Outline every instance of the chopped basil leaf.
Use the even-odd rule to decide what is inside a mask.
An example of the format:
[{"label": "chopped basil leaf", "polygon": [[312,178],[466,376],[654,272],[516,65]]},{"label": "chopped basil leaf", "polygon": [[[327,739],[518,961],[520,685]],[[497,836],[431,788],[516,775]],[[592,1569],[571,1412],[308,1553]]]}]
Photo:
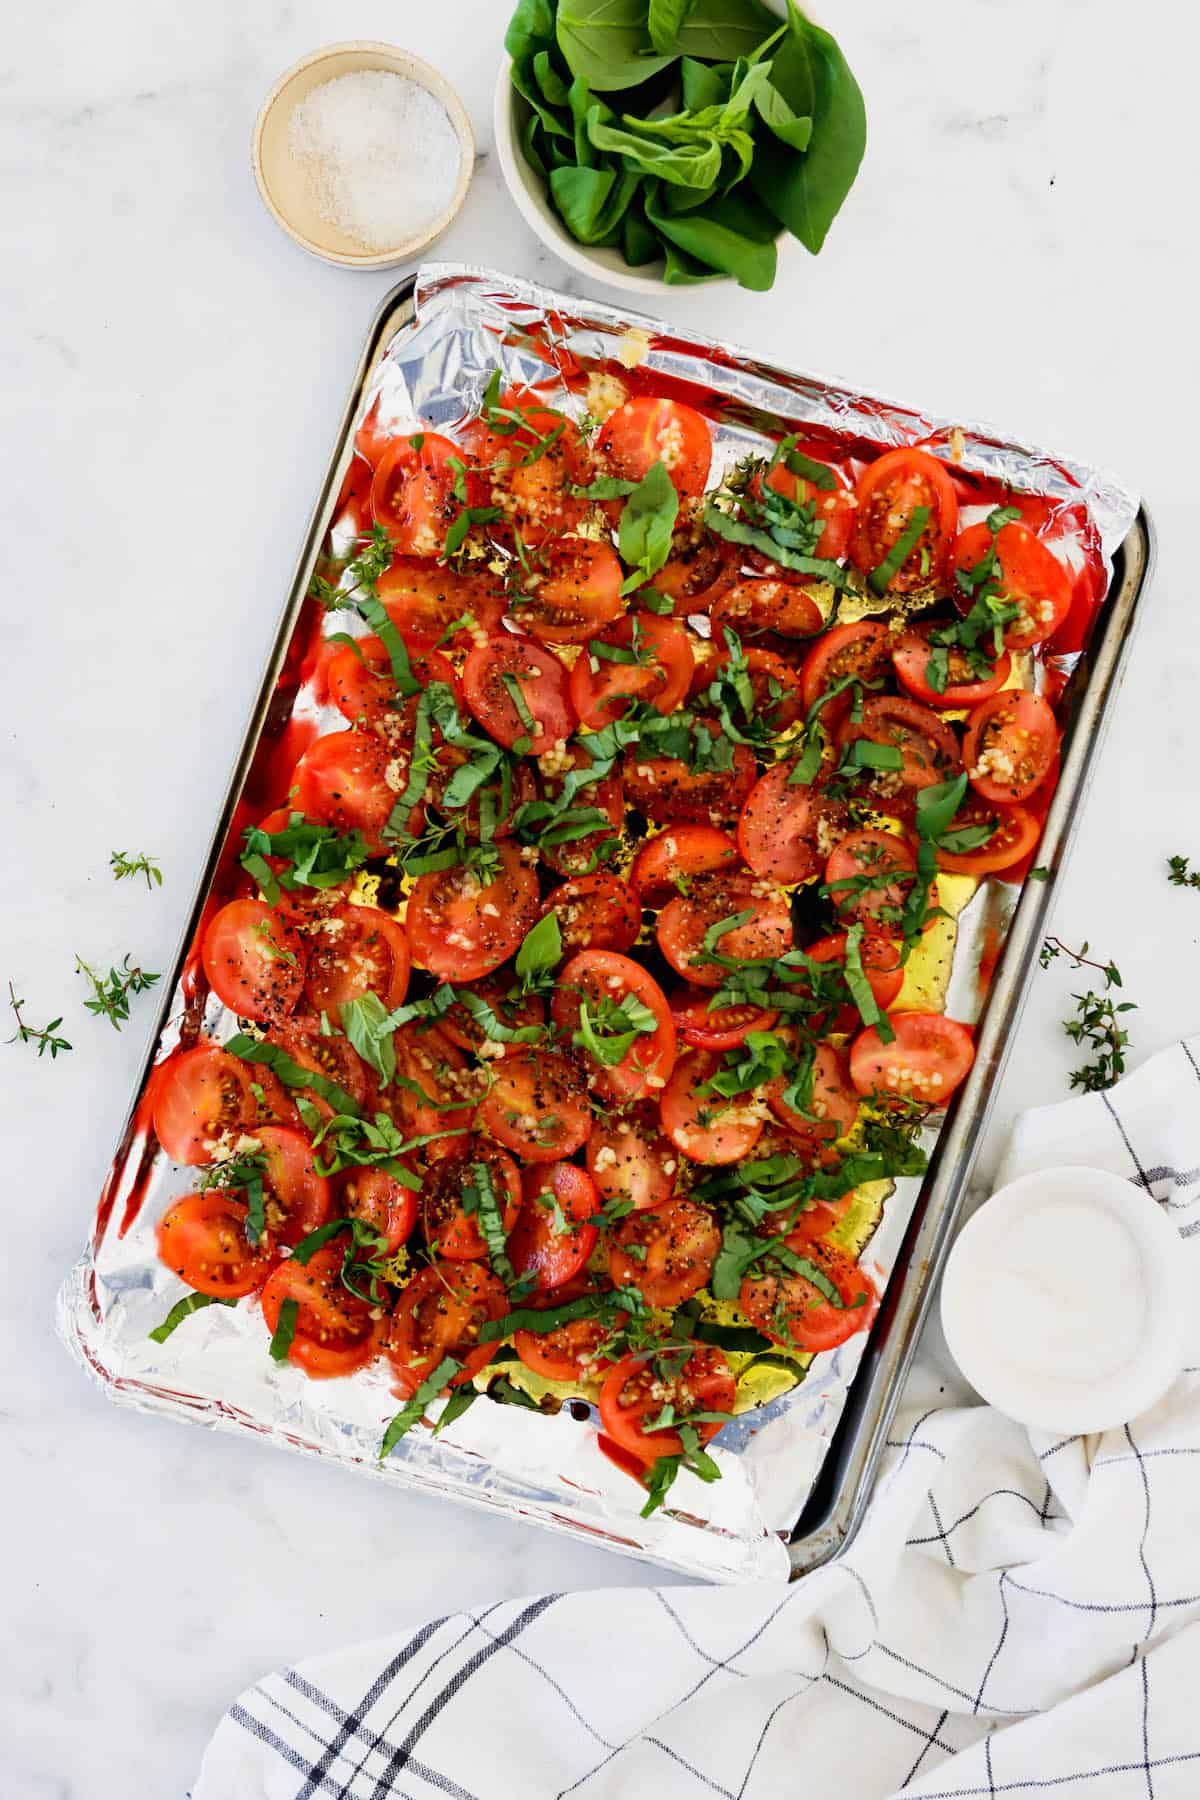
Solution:
[{"label": "chopped basil leaf", "polygon": [[245,1062],[266,1065],[287,1087],[310,1090],[325,1100],[339,1112],[355,1118],[360,1117],[361,1107],[347,1091],[318,1072],[303,1067],[277,1046],[252,1038],[248,1034],[238,1033],[225,1044],[226,1051]]},{"label": "chopped basil leaf", "polygon": [[231,1307],[236,1305],[236,1299],[215,1296],[201,1293],[190,1293],[173,1306],[162,1323],[148,1334],[149,1338],[159,1344],[164,1343],[185,1319],[195,1312],[212,1305]]},{"label": "chopped basil leaf", "polygon": [[868,577],[869,586],[878,595],[883,595],[896,575],[901,571],[930,521],[931,509],[926,506],[918,506],[913,508],[909,521],[882,562],[873,569]]},{"label": "chopped basil leaf", "polygon": [[273,1360],[277,1362],[287,1361],[294,1338],[298,1319],[299,1303],[295,1298],[287,1297],[281,1302],[276,1326],[270,1342],[269,1351]]},{"label": "chopped basil leaf", "polygon": [[463,1364],[448,1355],[442,1359],[428,1377],[420,1383],[411,1398],[389,1423],[382,1439],[378,1455],[380,1461],[385,1460],[399,1441],[422,1417],[427,1406],[433,1401],[461,1370]]}]

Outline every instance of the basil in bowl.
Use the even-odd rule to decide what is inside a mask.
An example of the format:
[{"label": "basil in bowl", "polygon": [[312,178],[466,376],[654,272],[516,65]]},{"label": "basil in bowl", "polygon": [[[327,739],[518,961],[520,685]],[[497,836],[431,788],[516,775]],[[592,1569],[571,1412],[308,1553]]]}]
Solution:
[{"label": "basil in bowl", "polygon": [[786,0],[786,14],[757,0],[519,0],[504,41],[510,59],[501,70],[495,98],[495,137],[503,171],[517,207],[538,236],[572,266],[621,288],[646,293],[667,285],[729,279],[750,290],[768,290],[775,280],[779,240],[789,233],[816,255],[856,176],[866,142],[865,110],[861,92],[835,40]]}]

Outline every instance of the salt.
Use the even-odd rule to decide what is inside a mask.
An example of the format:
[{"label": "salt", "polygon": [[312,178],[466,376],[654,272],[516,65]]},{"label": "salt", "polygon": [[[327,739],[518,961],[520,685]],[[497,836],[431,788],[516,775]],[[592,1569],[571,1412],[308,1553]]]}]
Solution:
[{"label": "salt", "polygon": [[385,251],[428,230],[449,206],[459,175],[460,145],[453,125],[442,103],[423,86],[391,71],[363,71],[334,78],[315,88],[294,110],[289,121],[289,150],[304,167],[321,217],[367,251]]}]

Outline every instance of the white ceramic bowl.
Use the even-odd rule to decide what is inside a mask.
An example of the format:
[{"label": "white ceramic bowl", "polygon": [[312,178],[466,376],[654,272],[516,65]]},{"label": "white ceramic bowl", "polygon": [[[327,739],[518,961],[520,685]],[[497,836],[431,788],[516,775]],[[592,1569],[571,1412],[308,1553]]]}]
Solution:
[{"label": "white ceramic bowl", "polygon": [[[1025,1426],[1063,1434],[1090,1434],[1124,1424],[1157,1402],[1183,1367],[1195,1297],[1186,1259],[1180,1256],[1180,1237],[1164,1211],[1146,1192],[1114,1174],[1092,1168],[1064,1166],[1037,1171],[1008,1184],[984,1203],[959,1234],[947,1262],[942,1283],[941,1316],[948,1347],[964,1376],[986,1401]],[[1095,1214],[1097,1236],[1119,1224],[1136,1254],[1146,1298],[1139,1349],[1115,1370],[1090,1374],[1055,1366],[1039,1370],[1023,1367],[980,1327],[980,1296],[1001,1267],[1015,1225],[1037,1210],[1070,1201]],[[1090,1230],[1084,1221],[1073,1234],[1070,1255],[1087,1268]],[[1103,1292],[1096,1286],[1099,1311],[1119,1309],[1131,1296]],[[1052,1306],[1056,1270],[1051,1256],[1045,1274],[1045,1290]]]},{"label": "white ceramic bowl", "polygon": [[[259,193],[274,219],[291,238],[312,255],[339,266],[376,270],[410,260],[424,251],[448,228],[462,207],[473,171],[475,147],[469,118],[457,94],[437,69],[402,49],[377,41],[352,41],[326,46],[290,67],[273,86],[259,111],[252,137],[252,162]],[[456,186],[446,209],[424,229],[382,251],[365,251],[321,216],[306,173],[291,153],[287,134],[291,114],[313,89],[332,78],[365,71],[397,73],[429,91],[443,106],[458,138],[459,164]]]}]

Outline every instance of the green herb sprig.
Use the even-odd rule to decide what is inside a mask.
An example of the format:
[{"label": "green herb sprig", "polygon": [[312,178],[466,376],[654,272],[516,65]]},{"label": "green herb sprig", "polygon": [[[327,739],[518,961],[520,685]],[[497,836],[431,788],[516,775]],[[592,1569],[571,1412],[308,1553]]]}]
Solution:
[{"label": "green herb sprig", "polygon": [[120,967],[111,967],[107,976],[100,975],[77,955],[76,972],[82,974],[91,986],[92,996],[84,1002],[86,1009],[95,1015],[107,1018],[117,1031],[130,1018],[130,999],[152,988],[161,978],[159,974],[145,971],[132,963],[127,953]]},{"label": "green herb sprig", "polygon": [[162,885],[163,877],[157,858],[143,853],[130,857],[123,852],[114,850],[110,854],[110,865],[115,881],[141,874],[145,877],[147,888]]},{"label": "green herb sprig", "polygon": [[1095,1053],[1090,1060],[1071,1072],[1069,1086],[1087,1091],[1101,1091],[1110,1087],[1125,1073],[1129,1033],[1121,1024],[1121,1016],[1138,1008],[1134,1002],[1113,1000],[1112,990],[1123,988],[1122,976],[1114,961],[1102,962],[1088,956],[1089,944],[1085,941],[1077,952],[1055,937],[1047,937],[1038,956],[1043,970],[1062,955],[1068,956],[1073,968],[1091,967],[1104,977],[1105,992],[1071,996],[1076,1004],[1076,1016],[1063,1021],[1064,1030],[1074,1043],[1085,1046]]},{"label": "green herb sprig", "polygon": [[58,1055],[72,1050],[72,1044],[57,1032],[62,1023],[62,1016],[53,1019],[45,1027],[35,1027],[26,1023],[21,1010],[26,1001],[17,998],[13,984],[9,981],[10,1006],[18,1029],[6,1042],[36,1043],[39,1058],[48,1051],[53,1061]]}]

